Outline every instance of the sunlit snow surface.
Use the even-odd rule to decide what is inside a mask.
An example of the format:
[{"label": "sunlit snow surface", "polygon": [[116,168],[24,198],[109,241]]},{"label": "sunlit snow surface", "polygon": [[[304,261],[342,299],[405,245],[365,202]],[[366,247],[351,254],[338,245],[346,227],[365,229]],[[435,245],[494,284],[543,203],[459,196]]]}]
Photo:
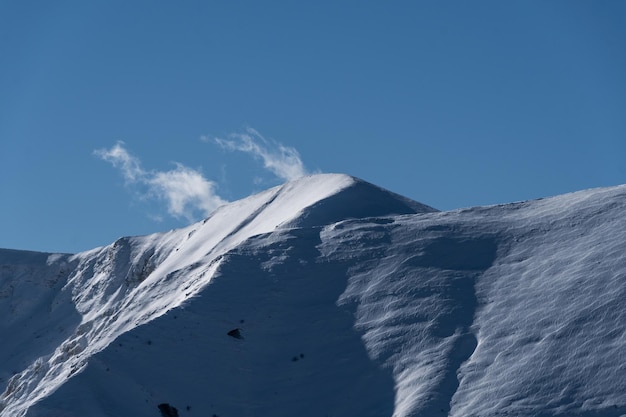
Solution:
[{"label": "sunlit snow surface", "polygon": [[[184,229],[142,237],[122,238],[109,246],[72,256],[0,250],[0,366],[1,416],[107,416],[160,417],[158,404],[169,403],[182,416],[246,417],[251,416],[555,416],[614,417],[626,415],[626,186],[591,190],[535,201],[442,213],[345,175],[319,175],[305,178],[222,207],[207,220]],[[238,328],[238,339],[227,334]]]}]

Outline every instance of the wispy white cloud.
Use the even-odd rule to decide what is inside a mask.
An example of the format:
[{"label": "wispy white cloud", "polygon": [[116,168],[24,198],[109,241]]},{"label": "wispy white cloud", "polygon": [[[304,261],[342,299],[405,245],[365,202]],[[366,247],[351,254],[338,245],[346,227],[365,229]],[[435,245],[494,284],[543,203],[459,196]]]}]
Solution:
[{"label": "wispy white cloud", "polygon": [[110,149],[101,149],[94,151],[94,154],[107,162],[111,163],[116,168],[120,169],[127,183],[132,183],[139,181],[148,174],[141,168],[139,160],[130,154],[128,152],[124,147],[124,142],[119,141]]},{"label": "wispy white cloud", "polygon": [[205,216],[227,202],[216,193],[217,184],[205,178],[201,172],[177,163],[175,169],[168,171],[146,171],[141,166],[140,160],[127,151],[123,142],[118,142],[110,149],[101,149],[94,151],[94,154],[103,160],[110,163],[121,171],[127,185],[144,187],[147,191],[135,190],[141,198],[154,198],[165,201],[168,213],[177,218],[184,218],[190,221],[196,220],[194,215],[199,211]]},{"label": "wispy white cloud", "polygon": [[[124,142],[119,141],[109,149],[99,149],[93,152],[96,156],[112,165],[120,171],[128,188],[132,190],[139,199],[154,199],[163,201],[166,205],[167,213],[176,218],[182,218],[193,222],[199,212],[206,217],[218,207],[228,202],[217,194],[217,182],[206,179],[200,171],[188,167],[177,162],[174,169],[166,171],[147,170],[143,168],[139,159],[128,151]],[[265,138],[258,131],[248,127],[243,133],[235,133],[228,135],[225,139],[214,137],[202,137],[202,140],[216,144],[225,150],[243,152],[262,162],[264,168],[279,178],[286,181],[293,180],[308,174],[299,154],[296,149]],[[264,182],[262,177],[254,177],[253,182],[258,185]],[[156,221],[163,218],[159,214],[149,216]],[[223,168],[221,181],[226,182],[226,174]]]},{"label": "wispy white cloud", "polygon": [[168,212],[175,217],[184,217],[189,220],[193,220],[192,212],[199,209],[204,215],[208,215],[218,207],[228,202],[216,194],[217,183],[206,179],[200,172],[180,164],[176,164],[176,169],[171,171],[151,173],[147,181],[153,194],[167,202],[168,208]]},{"label": "wispy white cloud", "polygon": [[201,138],[206,141],[215,143],[224,149],[231,151],[238,151],[250,154],[256,159],[261,160],[265,168],[281,179],[288,181],[293,180],[308,174],[299,154],[295,148],[285,146],[277,142],[266,139],[258,132],[251,128],[247,128],[244,133],[234,133],[229,135],[226,139],[214,137],[210,138],[205,136]]}]

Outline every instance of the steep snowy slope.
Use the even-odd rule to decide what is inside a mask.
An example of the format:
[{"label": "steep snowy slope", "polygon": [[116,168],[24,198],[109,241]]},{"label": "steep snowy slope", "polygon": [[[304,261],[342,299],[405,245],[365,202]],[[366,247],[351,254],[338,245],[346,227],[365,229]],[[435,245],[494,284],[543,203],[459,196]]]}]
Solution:
[{"label": "steep snowy slope", "polygon": [[[72,296],[50,300],[56,293],[48,291],[36,308],[21,305],[24,297],[14,297],[10,291],[0,302],[9,308],[15,304],[37,323],[55,323],[62,318],[75,326],[63,327],[63,339],[56,335],[57,330],[47,327],[40,332],[45,338],[60,342],[39,344],[28,331],[16,331],[11,335],[24,350],[18,355],[17,366],[3,372],[15,374],[7,383],[3,379],[4,392],[0,398],[0,416],[21,416],[34,404],[54,391],[69,378],[83,370],[89,357],[105,348],[120,335],[165,313],[196,294],[210,282],[224,255],[252,236],[298,226],[312,227],[344,218],[434,211],[433,209],[348,176],[327,174],[308,177],[295,181],[223,207],[203,222],[183,229],[150,236],[120,239],[110,246],[69,257],[41,254],[24,254],[38,260],[34,268],[13,266],[20,263],[31,263],[28,259],[22,260],[16,251],[3,251],[8,269],[4,286],[10,288],[23,286],[22,281],[35,282],[34,287],[46,287],[41,283],[52,280],[59,283],[59,269],[53,261],[58,258],[72,267],[65,272],[61,294]],[[56,311],[68,311],[72,314],[51,314]],[[43,267],[52,262],[52,269]]]},{"label": "steep snowy slope", "polygon": [[[0,307],[7,318],[0,323],[16,340],[0,345],[3,387],[1,416],[167,416],[168,407],[176,407],[178,416],[485,416],[555,416],[614,417],[626,415],[626,261],[626,187],[591,190],[542,200],[442,213],[350,177],[339,175],[320,175],[299,180],[221,208],[203,223],[169,233],[119,240],[111,246],[72,256],[0,251]],[[26,299],[18,294],[33,292],[34,297]]]},{"label": "steep snowy slope", "polygon": [[80,316],[71,302],[71,294],[63,289],[69,273],[75,264],[69,261],[69,255],[54,255],[32,252],[9,250],[0,250],[0,332],[2,336],[0,344],[0,390],[4,390],[8,380],[11,376],[26,368],[32,363],[33,359],[46,354],[51,346],[57,346],[70,336],[75,328],[80,322]]}]

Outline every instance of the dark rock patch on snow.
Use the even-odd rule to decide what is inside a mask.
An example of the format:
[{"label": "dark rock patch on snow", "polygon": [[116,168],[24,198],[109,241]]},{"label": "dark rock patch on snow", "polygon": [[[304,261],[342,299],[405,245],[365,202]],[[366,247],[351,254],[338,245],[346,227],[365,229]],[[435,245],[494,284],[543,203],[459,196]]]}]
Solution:
[{"label": "dark rock patch on snow", "polygon": [[229,336],[238,339],[243,339],[243,337],[241,333],[241,329],[240,328],[236,328],[231,330],[226,334]]},{"label": "dark rock patch on snow", "polygon": [[158,409],[160,410],[162,417],[179,417],[178,410],[174,407],[167,403],[162,403],[158,405]]}]

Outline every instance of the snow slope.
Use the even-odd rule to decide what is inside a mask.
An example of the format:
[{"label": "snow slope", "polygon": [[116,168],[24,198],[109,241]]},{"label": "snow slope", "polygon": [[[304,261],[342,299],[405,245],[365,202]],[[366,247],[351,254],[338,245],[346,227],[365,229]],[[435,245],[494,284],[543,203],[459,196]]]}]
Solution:
[{"label": "snow slope", "polygon": [[0,326],[5,339],[0,345],[0,416],[161,416],[158,405],[168,403],[182,416],[498,416],[626,416],[626,293],[626,187],[596,189],[536,201],[442,212],[345,175],[316,175],[295,181],[223,207],[201,223],[167,233],[120,239],[110,246],[75,255],[51,255],[0,249]]}]

